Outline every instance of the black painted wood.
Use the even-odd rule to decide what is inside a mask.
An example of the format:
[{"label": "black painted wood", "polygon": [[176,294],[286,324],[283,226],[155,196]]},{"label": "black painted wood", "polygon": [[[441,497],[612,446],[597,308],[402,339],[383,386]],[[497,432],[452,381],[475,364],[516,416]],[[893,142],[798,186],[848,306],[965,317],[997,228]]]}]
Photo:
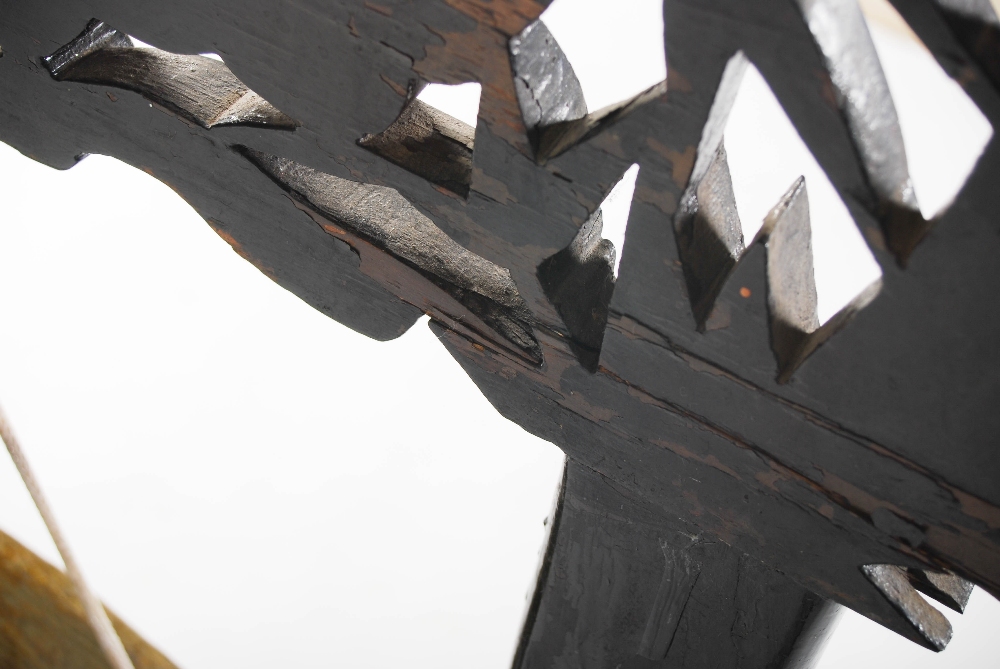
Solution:
[{"label": "black painted wood", "polygon": [[551,548],[539,582],[536,613],[530,617],[514,662],[515,669],[523,669],[559,666],[652,669],[663,667],[805,667],[817,656],[832,629],[839,607],[802,588],[780,573],[700,532],[694,524],[666,517],[621,491],[616,485],[593,470],[572,461],[568,464],[550,541]]},{"label": "black painted wood", "polygon": [[[853,85],[821,35],[815,38],[802,12],[817,4],[778,0],[666,0],[667,92],[659,87],[581,125],[540,154],[523,121],[508,42],[535,21],[545,5],[527,0],[229,2],[225,0],[49,2],[0,1],[0,140],[53,167],[68,168],[87,152],[113,155],[171,185],[243,257],[312,306],[370,337],[393,339],[427,311],[442,341],[503,415],[564,449],[571,462],[567,481],[588,480],[601,492],[567,493],[565,521],[554,537],[552,565],[573,548],[593,552],[572,577],[598,588],[604,532],[636,547],[619,555],[621,583],[645,594],[610,613],[582,598],[568,604],[552,594],[575,584],[553,572],[543,578],[519,662],[545,664],[563,649],[564,632],[572,630],[578,666],[594,666],[611,656],[641,666],[683,651],[683,666],[768,666],[774,656],[793,659],[752,634],[730,646],[664,640],[676,602],[691,600],[680,585],[655,603],[668,563],[657,542],[679,527],[699,538],[699,563],[729,579],[747,576],[747,596],[711,596],[719,620],[765,606],[760,620],[790,639],[800,619],[784,604],[752,595],[777,582],[801,602],[813,596],[845,605],[930,648],[941,644],[900,597],[888,597],[870,565],[893,565],[905,574],[950,572],[1000,595],[1000,460],[994,451],[1000,426],[1000,336],[996,173],[1000,154],[994,139],[952,207],[915,236],[905,269],[897,262],[899,213],[885,184],[901,179],[898,160],[885,175],[867,156],[874,140],[865,114],[839,106],[831,87]],[[854,216],[884,272],[881,292],[782,380],[772,342],[768,258],[758,243],[742,252],[705,315],[691,309],[680,204],[711,167],[739,76],[740,57],[759,69]],[[171,54],[219,53],[236,79],[298,125],[294,130],[244,126],[200,127],[152,105],[157,91],[53,79],[41,60],[76,37],[93,17]],[[483,84],[466,192],[358,144],[360,137],[392,127],[406,105],[411,80]],[[567,319],[539,267],[571,244],[626,168],[641,165],[618,279],[578,284],[607,291],[607,318],[602,338]],[[994,125],[1000,120],[1000,99],[978,52],[932,0],[896,0],[901,13]],[[361,239],[337,232],[348,216],[384,216],[345,192],[375,192],[381,186],[433,225],[417,227],[409,252],[382,240],[378,264],[366,264]],[[471,334],[449,305],[477,265],[505,271],[518,299],[515,334],[494,323]],[[431,230],[451,259],[437,258],[455,277],[439,292],[416,290],[429,275],[413,271],[420,230]],[[255,155],[315,169],[317,194],[337,204],[300,212],[302,190]],[[594,499],[625,499],[636,517],[610,520]],[[586,630],[611,630],[608,644],[583,638]],[[714,625],[707,612],[690,629]],[[322,184],[356,183],[342,192]],[[910,579],[897,580],[909,597]]]}]

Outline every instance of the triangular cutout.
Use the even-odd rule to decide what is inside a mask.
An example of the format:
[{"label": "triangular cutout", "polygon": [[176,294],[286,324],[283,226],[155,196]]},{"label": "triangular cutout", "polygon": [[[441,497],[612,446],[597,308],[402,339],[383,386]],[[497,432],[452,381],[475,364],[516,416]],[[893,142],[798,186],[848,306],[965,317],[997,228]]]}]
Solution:
[{"label": "triangular cutout", "polygon": [[728,64],[712,114],[724,122],[724,136],[705,135],[689,186],[683,197],[674,224],[693,312],[699,329],[704,331],[719,293],[750,244],[765,241],[768,251],[767,265],[772,346],[778,363],[777,381],[784,383],[812,352],[874,298],[881,286],[881,271],[843,202],[805,145],[757,69],[740,52]]},{"label": "triangular cutout", "polygon": [[628,7],[613,8],[595,0],[555,0],[538,19],[510,40],[511,59],[519,105],[537,161],[541,163],[563,152],[637,106],[662,94],[666,89],[666,67],[663,34],[662,2],[648,0],[629,3]]},{"label": "triangular cutout", "polygon": [[946,210],[965,184],[993,134],[992,125],[960,85],[947,74],[922,42],[887,0],[864,0],[861,7],[896,109],[916,196],[925,219],[933,220]]},{"label": "triangular cutout", "polygon": [[[418,93],[415,82],[410,88],[407,100],[397,119],[385,130],[376,134],[367,134],[357,141],[359,145],[446,190],[467,198],[471,183],[475,130],[475,125],[466,121],[475,119],[482,85],[476,83],[448,86],[431,83]],[[434,103],[451,109],[465,118],[459,118],[439,108]],[[470,99],[474,101],[475,111],[470,114]]]},{"label": "triangular cutout", "polygon": [[570,345],[584,368],[591,372],[597,371],[608,315],[608,309],[613,293],[625,239],[628,218],[639,166],[634,164],[624,174],[602,203],[583,224],[577,234],[568,246],[541,263],[538,270],[538,278],[546,295],[558,311],[570,334]]},{"label": "triangular cutout", "polygon": [[833,86],[876,200],[874,212],[881,220],[885,233],[885,243],[904,267],[915,248],[931,228],[937,215],[951,202],[968,177],[992,132],[990,125],[957,84],[949,78],[887,0],[867,0],[861,4],[836,0],[797,0],[805,20],[825,60]]},{"label": "triangular cutout", "polygon": [[724,132],[736,201],[745,238],[752,243],[775,204],[780,201],[791,183],[803,175],[807,183],[817,299],[817,315],[820,325],[825,324],[881,278],[882,272],[842,199],[794,127],[759,71],[750,63],[743,77]]}]

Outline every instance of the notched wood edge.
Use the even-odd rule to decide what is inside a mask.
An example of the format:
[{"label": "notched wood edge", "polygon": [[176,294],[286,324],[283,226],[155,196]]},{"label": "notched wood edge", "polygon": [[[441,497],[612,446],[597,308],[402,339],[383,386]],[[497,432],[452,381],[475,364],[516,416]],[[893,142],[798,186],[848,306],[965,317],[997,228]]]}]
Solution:
[{"label": "notched wood edge", "polygon": [[109,86],[134,91],[162,108],[206,129],[222,125],[248,125],[283,130],[295,130],[301,123],[283,113],[250,89],[222,62],[199,55],[178,55],[158,49],[136,47],[129,36],[96,19],[91,19],[84,31],[73,40],[42,60],[54,79]]},{"label": "notched wood edge", "polygon": [[308,214],[327,232],[350,244],[362,258],[361,269],[402,300],[422,310],[449,327],[533,365],[542,364],[541,349],[533,333],[534,318],[507,270],[475,254],[456,243],[396,191],[390,188],[351,181],[320,172],[286,159],[257,151],[241,145],[232,147],[290,195],[297,206]]}]

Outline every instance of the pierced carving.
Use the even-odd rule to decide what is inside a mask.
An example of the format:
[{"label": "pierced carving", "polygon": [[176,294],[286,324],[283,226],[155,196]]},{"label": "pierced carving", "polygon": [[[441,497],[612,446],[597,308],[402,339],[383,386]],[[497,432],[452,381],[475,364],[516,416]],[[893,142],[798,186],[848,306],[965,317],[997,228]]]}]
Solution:
[{"label": "pierced carving", "polygon": [[628,210],[611,204],[612,199],[622,202],[627,195],[630,206],[639,165],[633,165],[623,176],[601,204],[585,222],[568,246],[544,260],[538,268],[537,275],[547,297],[556,308],[570,333],[570,346],[583,367],[592,373],[598,370],[601,349],[608,318],[608,311],[615,285],[626,232]]},{"label": "pierced carving", "polygon": [[846,119],[870,184],[877,198],[877,213],[883,222],[887,243],[901,265],[905,264],[911,253],[933,224],[921,214],[909,171],[903,138],[894,104],[876,51],[860,8],[856,2],[839,2],[835,0],[797,0],[807,24],[824,56],[831,79],[838,93],[837,100]]},{"label": "pierced carving", "polygon": [[733,271],[746,249],[737,208],[724,145],[720,139],[716,152],[700,179],[693,181],[681,202],[675,220],[678,247],[683,266],[691,306],[699,330],[704,331],[719,293]]},{"label": "pierced carving", "polygon": [[223,62],[200,55],[179,55],[153,48],[137,48],[129,36],[96,19],[92,19],[84,31],[72,41],[42,60],[55,80],[105,85],[135,91],[150,101],[188,121],[206,128],[222,125],[250,125],[289,130],[295,129],[300,124],[273,106],[239,80]]},{"label": "pierced carving", "polygon": [[402,300],[420,309],[445,326],[483,345],[500,350],[532,364],[541,364],[541,350],[532,332],[533,317],[507,270],[465,249],[449,237],[394,189],[351,181],[320,172],[280,157],[264,153],[240,145],[235,148],[289,194],[296,206],[311,216],[326,232],[347,242],[361,258],[361,269]]},{"label": "pierced carving", "polygon": [[[886,120],[853,96],[880,88],[879,64],[865,61],[871,82],[852,72],[852,58],[870,58],[868,46],[840,48],[837,39],[858,39],[854,11],[824,0],[748,3],[731,0],[659,3],[673,70],[671,95],[640,123],[625,123],[551,170],[523,159],[522,115],[539,163],[576,146],[639,103],[641,96],[594,113],[584,103],[579,77],[538,17],[545,4],[498,1],[324,7],[284,4],[279,13],[212,6],[193,14],[152,5],[125,9],[138,35],[168,19],[190,44],[224,43],[258,80],[311,108],[330,110],[309,133],[270,134],[288,155],[334,158],[355,181],[323,174],[277,156],[240,147],[241,155],[219,156],[216,132],[145,134],[150,121],[80,86],[55,83],[30,68],[41,44],[61,44],[59,12],[43,3],[12,3],[4,45],[4,142],[51,165],[67,167],[78,150],[104,150],[169,182],[239,252],[320,310],[390,337],[407,328],[417,308],[432,316],[434,332],[499,411],[531,433],[556,443],[591,486],[565,495],[567,524],[551,533],[563,548],[548,550],[541,578],[562,589],[534,596],[516,666],[549,666],[554,658],[635,669],[674,655],[684,666],[770,666],[811,633],[797,617],[821,597],[839,602],[930,648],[942,648],[951,630],[922,607],[917,589],[961,609],[969,583],[929,569],[956,569],[992,593],[1000,593],[999,543],[988,522],[998,511],[994,462],[984,457],[996,432],[995,342],[1000,322],[982,307],[982,296],[996,293],[995,196],[988,177],[998,162],[997,143],[991,143],[933,241],[932,262],[903,274],[890,267],[884,303],[858,326],[865,334],[816,364],[807,384],[777,390],[767,387],[768,358],[739,358],[742,332],[721,328],[700,339],[688,328],[664,217],[671,217],[696,320],[703,327],[722,287],[753,241],[766,243],[767,298],[779,380],[787,380],[808,354],[878,291],[878,283],[825,323],[844,301],[816,314],[826,295],[823,253],[810,258],[811,246],[825,244],[824,195],[861,196],[887,229],[863,228],[871,247],[904,258],[926,228],[905,184],[921,175],[912,144],[908,166],[894,131],[857,138]],[[428,188],[413,189],[410,202],[393,189],[369,185],[386,166],[355,160],[359,133],[377,96],[337,97],[337,83],[376,87],[390,80],[483,81],[484,115],[497,142],[477,156],[496,196],[461,205]],[[809,146],[815,148],[832,183],[798,166],[754,205],[761,233],[741,225],[732,194],[742,195],[736,133],[722,134],[746,58],[726,59],[741,49],[756,56]],[[542,260],[569,239],[544,224],[589,202],[607,173],[583,162],[644,163],[640,230],[612,332],[602,337],[620,249],[608,243],[603,204],[566,249]],[[450,192],[467,193],[473,139],[410,102],[397,122],[361,144]],[[231,104],[247,98],[243,89],[192,120],[181,76],[171,82],[176,108],[157,91],[149,48],[107,27],[52,58],[53,76],[105,76],[104,63],[134,62],[123,83],[195,125],[241,122]],[[944,12],[985,6],[985,0],[896,2],[942,63],[995,122],[991,89],[953,42],[952,32],[970,49],[975,38],[945,23]],[[656,539],[675,519],[706,540],[697,551],[741,561],[736,570],[704,558],[702,574],[729,573],[737,582],[698,577],[696,596],[664,579]],[[547,294],[596,374],[585,374],[546,329],[543,366],[530,308],[542,307]],[[361,261],[325,265],[314,244],[331,242],[327,234],[347,243]],[[251,163],[280,186],[312,220],[279,219],[284,200]],[[661,604],[676,592],[690,604],[680,623]],[[522,299],[512,279],[536,272],[542,283]],[[817,52],[803,22],[825,11],[832,22],[815,31]],[[591,569],[585,598],[575,597],[577,565]],[[380,295],[394,310],[391,319],[364,298]],[[326,306],[350,291],[352,303],[329,311]],[[972,15],[992,32],[995,21],[976,8]],[[488,260],[457,245],[468,237]],[[776,573],[742,568],[753,559]],[[447,235],[427,218],[448,219]],[[611,645],[628,651],[607,662]],[[301,67],[314,54],[326,63]],[[761,650],[759,663],[743,650]],[[390,176],[414,179],[392,167]]]},{"label": "pierced carving", "polygon": [[870,283],[825,322],[820,322],[812,245],[812,230],[805,178],[800,176],[770,211],[752,239],[745,240],[722,134],[749,61],[739,52],[726,66],[702,140],[689,184],[682,197],[674,221],[677,243],[692,311],[699,331],[704,332],[719,294],[749,247],[756,242],[766,243],[767,252],[768,305],[770,316],[771,342],[778,366],[777,382],[785,383],[808,356],[873,300],[881,288],[881,280]]},{"label": "pierced carving", "polygon": [[858,311],[868,305],[881,290],[881,280],[871,284],[828,321],[821,325],[818,317],[808,198],[805,179],[800,177],[767,216],[758,238],[766,238],[767,256],[768,304],[770,314],[772,347],[778,362],[778,383],[786,383],[806,358],[828,338],[847,323]]},{"label": "pierced carving", "polygon": [[[818,315],[808,198],[805,179],[800,177],[769,213],[752,243],[765,242],[767,250],[768,307],[770,314],[772,347],[778,364],[777,382],[784,384],[811,353],[874,299],[881,287],[880,280],[872,284],[821,326]],[[692,308],[699,330],[703,331],[721,290],[747,250],[737,210],[724,145],[720,144],[714,158],[699,182],[688,190],[676,220],[677,238]]]},{"label": "pierced carving", "polygon": [[804,178],[800,177],[767,216],[761,233],[766,236],[767,258],[768,306],[770,314],[772,347],[778,360],[779,382],[786,381],[791,373],[818,344],[814,336],[820,326],[817,311],[817,296],[813,264],[808,195]]},{"label": "pierced carving", "polygon": [[468,197],[472,175],[475,128],[414,97],[411,85],[410,97],[397,119],[385,130],[377,134],[367,134],[357,141],[359,145],[403,168],[426,179],[432,183],[463,197]]},{"label": "pierced carving", "polygon": [[616,250],[613,244],[602,236],[603,216],[600,207],[589,217],[573,240],[567,247],[546,259],[538,268],[538,277],[546,295],[556,308],[571,334],[570,344],[584,368],[591,372],[597,372],[601,348],[607,323],[608,309],[614,289],[615,279],[613,272],[616,258]]},{"label": "pierced carving", "polygon": [[541,20],[537,20],[509,41],[509,47],[518,101],[537,162],[541,164],[590,137],[628,112],[666,92],[666,81],[659,83],[629,99],[593,112],[589,111],[578,79],[571,65],[552,34]]}]

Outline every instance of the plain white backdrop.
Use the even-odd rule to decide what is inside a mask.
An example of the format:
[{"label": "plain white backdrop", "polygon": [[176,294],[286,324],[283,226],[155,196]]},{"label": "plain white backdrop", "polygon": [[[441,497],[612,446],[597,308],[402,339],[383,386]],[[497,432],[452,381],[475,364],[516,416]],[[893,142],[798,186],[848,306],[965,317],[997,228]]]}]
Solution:
[{"label": "plain white backdrop", "polygon": [[[499,416],[421,322],[392,343],[370,341],[314,311],[242,260],[168,187],[113,159],[93,155],[68,172],[55,172],[0,144],[0,398],[94,588],[114,610],[184,669],[219,667],[508,667],[562,463],[562,452]],[[937,656],[850,612],[845,612],[821,667],[959,667],[977,669],[997,666],[1000,605],[978,589],[965,616],[946,613],[957,629],[952,646]],[[626,97],[663,78],[647,40],[635,40],[634,52],[615,51],[624,66],[601,75],[574,59],[592,110]],[[59,558],[8,457],[0,457],[0,527],[58,566]],[[748,172],[733,161],[734,180],[751,194],[788,188],[782,155],[796,155],[794,130],[775,151],[780,169]],[[582,52],[571,36],[589,28],[560,25],[559,12],[579,22],[595,15],[581,2],[570,12],[564,0],[545,18],[571,58]],[[637,29],[662,36],[657,2],[623,2]],[[944,138],[929,158],[919,158],[907,135],[911,159],[964,169],[948,151],[956,142],[967,148],[975,137]],[[904,39],[886,57],[922,82]],[[741,196],[740,211],[752,225],[760,206]],[[731,159],[741,140],[735,127],[726,130]],[[765,108],[751,99],[748,113]]]},{"label": "plain white backdrop", "polygon": [[[0,216],[0,304],[5,312],[0,337],[0,397],[96,592],[183,667],[390,666],[433,663],[459,667],[481,663],[501,667],[512,649],[562,461],[561,452],[499,417],[422,321],[397,341],[377,344],[312,310],[240,259],[172,190],[113,159],[92,155],[68,173],[54,172],[3,147]],[[0,527],[57,565],[59,559],[8,458],[0,458]]]}]

